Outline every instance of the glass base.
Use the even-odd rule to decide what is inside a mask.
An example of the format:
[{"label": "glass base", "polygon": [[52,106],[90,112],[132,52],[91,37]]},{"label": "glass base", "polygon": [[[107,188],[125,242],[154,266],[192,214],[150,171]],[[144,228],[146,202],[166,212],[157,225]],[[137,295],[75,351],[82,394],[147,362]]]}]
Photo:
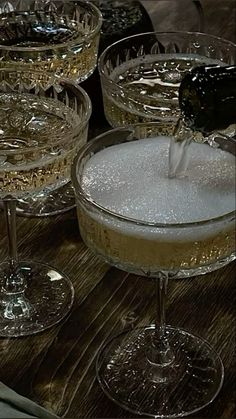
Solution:
[{"label": "glass base", "polygon": [[45,264],[28,261],[20,262],[17,274],[25,280],[26,286],[23,292],[19,293],[6,293],[3,287],[5,282],[4,278],[7,274],[9,267],[8,262],[0,263],[0,336],[5,337],[17,337],[35,334],[40,332],[60,322],[68,313],[72,306],[74,297],[74,290],[71,282],[64,274]]},{"label": "glass base", "polygon": [[17,206],[16,210],[18,215],[36,217],[42,217],[56,215],[66,212],[70,210],[75,207],[75,200],[74,191],[72,186],[70,182],[62,186],[57,189],[51,190],[45,190],[39,193],[35,193],[17,200]]},{"label": "glass base", "polygon": [[219,392],[223,382],[224,371],[221,359],[209,344],[203,340],[183,330],[167,327],[166,332],[169,342],[175,356],[174,360],[164,366],[151,363],[146,356],[150,347],[151,336],[154,332],[154,326],[148,326],[123,333],[107,342],[98,355],[96,368],[99,382],[106,395],[121,407],[133,413],[150,417],[173,418],[190,415],[198,411],[212,402]]}]

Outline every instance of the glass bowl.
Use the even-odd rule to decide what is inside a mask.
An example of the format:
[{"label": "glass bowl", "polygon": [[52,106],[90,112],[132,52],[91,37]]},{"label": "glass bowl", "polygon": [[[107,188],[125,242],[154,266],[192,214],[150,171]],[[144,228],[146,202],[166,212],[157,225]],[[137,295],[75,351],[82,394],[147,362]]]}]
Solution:
[{"label": "glass bowl", "polygon": [[[45,85],[45,73],[35,71],[31,69],[27,69],[23,66],[15,68],[0,68],[0,95],[3,99],[1,110],[1,129],[11,138],[29,136],[34,146],[34,151],[32,156],[35,156],[36,150],[35,143],[37,135],[33,120],[27,121],[27,115],[17,110],[17,102],[14,109],[8,114],[4,109],[4,95],[25,93],[29,99],[40,98],[51,98],[52,107],[55,102],[55,108],[60,103],[64,107],[60,114],[66,113],[68,119],[74,118],[72,134],[68,137],[64,138],[64,133],[62,132],[57,144],[53,149],[50,142],[48,148],[53,153],[54,159],[51,163],[55,166],[52,173],[45,169],[45,177],[49,172],[50,178],[50,182],[45,182],[45,187],[39,189],[34,186],[30,194],[23,193],[21,197],[17,189],[17,211],[26,215],[44,215],[62,212],[74,206],[74,194],[70,182],[70,166],[77,151],[87,142],[88,124],[91,113],[91,105],[89,97],[83,89],[70,81],[62,81],[57,86],[53,86],[54,76],[49,81],[49,85]],[[43,140],[47,141],[48,132],[44,131],[44,127],[45,121],[42,120],[42,136],[41,143],[44,148]],[[37,121],[38,110],[36,108],[34,120]],[[4,164],[4,155],[0,155],[1,163]],[[38,153],[41,154],[41,146],[38,146]],[[23,127],[20,124],[20,120],[24,122]],[[53,136],[53,125],[51,131]],[[43,81],[39,85],[39,80]],[[44,173],[41,174],[43,179]]]},{"label": "glass bowl", "polygon": [[107,48],[99,58],[98,67],[101,79],[105,115],[108,122],[112,127],[125,126],[136,123],[167,119],[175,119],[179,118],[178,92],[179,86],[183,77],[192,67],[207,64],[228,64],[232,65],[236,64],[236,45],[229,41],[206,34],[194,32],[150,32],[128,37],[117,42]]},{"label": "glass bowl", "polygon": [[[235,259],[235,211],[227,213],[222,212],[217,215],[199,221],[195,219],[188,222],[154,222],[153,220],[145,221],[120,214],[109,208],[109,192],[113,198],[111,190],[107,192],[108,209],[100,202],[95,202],[91,196],[85,192],[82,183],[83,170],[90,158],[100,151],[113,145],[156,136],[172,137],[174,126],[172,121],[136,124],[132,127],[114,129],[101,135],[82,148],[75,159],[72,168],[72,183],[75,189],[79,226],[82,237],[86,244],[107,262],[121,269],[127,270],[136,274],[155,276],[161,270],[168,270],[174,277],[186,277],[205,273],[217,269]],[[232,142],[230,149],[228,140],[222,137],[219,141],[219,147],[234,155],[234,145]],[[173,194],[177,185],[169,186],[168,192],[172,203],[169,212],[175,214]],[[104,171],[107,171],[107,179],[113,178],[113,167],[109,168],[104,164]],[[127,207],[132,202],[127,198],[124,192],[124,211],[127,199]],[[234,185],[233,180],[234,173],[230,173],[228,182]],[[139,196],[133,198],[137,206],[139,206]],[[113,190],[119,189],[114,179]],[[202,182],[207,184],[205,178]],[[157,211],[159,211],[157,198]]]},{"label": "glass bowl", "polygon": [[64,1],[20,0],[14,0],[5,4],[0,13],[0,65],[5,67],[11,65],[24,65],[26,69],[36,70],[41,72],[53,74],[55,79],[68,78],[76,82],[80,82],[88,78],[92,73],[96,67],[100,30],[102,23],[102,17],[100,12],[94,5],[84,1],[74,1],[68,0]]}]

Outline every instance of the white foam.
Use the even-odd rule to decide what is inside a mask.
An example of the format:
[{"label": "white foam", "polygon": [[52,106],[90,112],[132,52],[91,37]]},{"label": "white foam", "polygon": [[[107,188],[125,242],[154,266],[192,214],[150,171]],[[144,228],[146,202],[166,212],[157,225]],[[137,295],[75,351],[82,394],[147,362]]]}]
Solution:
[{"label": "white foam", "polygon": [[[107,148],[92,156],[84,168],[82,186],[91,199],[105,208],[118,214],[144,222],[159,223],[184,223],[195,222],[215,218],[235,210],[235,157],[229,153],[211,147],[206,144],[191,143],[189,150],[189,165],[184,178],[168,179],[168,157],[170,138],[166,137],[158,137],[121,144]],[[132,226],[133,233],[141,231],[142,227]],[[112,222],[104,217],[103,222]]]}]

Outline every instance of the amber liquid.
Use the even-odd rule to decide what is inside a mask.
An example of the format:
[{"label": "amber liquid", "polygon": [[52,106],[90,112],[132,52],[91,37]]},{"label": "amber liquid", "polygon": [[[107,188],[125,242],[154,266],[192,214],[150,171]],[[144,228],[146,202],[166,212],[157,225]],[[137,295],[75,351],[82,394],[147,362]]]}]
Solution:
[{"label": "amber liquid", "polygon": [[123,269],[127,269],[140,274],[148,274],[153,275],[161,270],[175,271],[195,269],[216,263],[216,261],[226,258],[235,252],[235,234],[233,222],[231,227],[217,234],[201,239],[181,241],[171,241],[159,239],[149,239],[136,235],[130,235],[116,229],[111,228],[107,225],[96,220],[86,211],[79,209],[78,216],[81,234],[85,243],[108,262],[114,264]]},{"label": "amber liquid", "polygon": [[9,194],[18,196],[35,190],[39,190],[49,185],[55,185],[55,187],[63,184],[69,180],[71,163],[77,149],[80,146],[86,141],[86,129],[81,135],[79,140],[73,137],[73,127],[78,123],[77,114],[60,102],[55,100],[36,96],[30,94],[0,93],[0,112],[1,124],[0,147],[0,197]]},{"label": "amber liquid", "polygon": [[178,91],[182,78],[195,66],[213,63],[218,63],[218,61],[211,60],[200,56],[188,54],[159,54],[145,56],[145,60],[141,57],[131,60],[124,63],[114,69],[109,76],[111,80],[118,84],[120,89],[104,84],[103,97],[105,114],[107,119],[111,126],[115,127],[123,125],[146,122],[165,119],[172,119],[176,120],[180,115],[180,111],[178,103]]}]

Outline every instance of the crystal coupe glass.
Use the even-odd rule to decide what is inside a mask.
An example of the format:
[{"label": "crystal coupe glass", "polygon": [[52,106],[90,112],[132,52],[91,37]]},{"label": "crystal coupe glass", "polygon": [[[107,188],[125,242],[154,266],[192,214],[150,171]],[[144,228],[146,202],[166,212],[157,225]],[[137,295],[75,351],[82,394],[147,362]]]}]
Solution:
[{"label": "crystal coupe glass", "polygon": [[[11,0],[0,5],[0,66],[6,67],[22,65],[26,71],[30,71],[35,74],[35,82],[37,82],[37,74],[45,73],[45,78],[54,76],[54,84],[66,79],[79,83],[87,79],[93,72],[96,67],[100,32],[102,17],[100,12],[95,5],[85,1],[59,0]],[[28,201],[26,197],[17,202],[17,212],[24,215],[39,216],[55,215],[69,210],[75,205],[73,192],[70,182],[59,189],[54,188],[53,192],[45,189],[44,196],[35,192]]]},{"label": "crystal coupe glass", "polygon": [[63,82],[55,88],[49,82],[49,87],[45,87],[45,73],[36,73],[32,69],[27,70],[23,67],[16,70],[4,68],[0,69],[0,196],[5,208],[7,228],[9,243],[9,260],[0,264],[0,336],[15,337],[37,333],[59,322],[68,312],[72,305],[74,292],[72,284],[66,276],[54,268],[39,262],[29,261],[20,261],[17,255],[16,232],[16,200],[26,196],[30,197],[35,191],[44,193],[45,188],[54,188],[67,182],[70,175],[70,169],[73,158],[80,146],[86,142],[88,122],[91,111],[90,102],[86,93],[80,88],[69,82]]},{"label": "crystal coupe glass", "polygon": [[156,295],[158,318],[155,324],[126,331],[106,342],[99,352],[96,366],[99,383],[108,397],[130,412],[148,417],[172,418],[184,416],[196,412],[214,400],[221,387],[224,373],[221,360],[212,347],[204,340],[182,329],[165,325],[165,301],[169,279],[186,277],[203,274],[219,268],[235,259],[235,157],[222,138],[218,143],[211,142],[203,144],[192,143],[190,147],[190,164],[185,178],[168,179],[168,151],[174,123],[166,122],[149,123],[114,129],[98,137],[80,150],[72,166],[72,182],[76,193],[78,217],[80,232],[85,243],[106,262],[123,270],[154,279],[156,286]]},{"label": "crystal coupe glass", "polygon": [[236,65],[236,45],[229,41],[207,34],[195,32],[151,32],[140,34],[125,38],[111,45],[100,55],[98,67],[100,73],[105,115],[108,122],[112,127],[125,126],[130,124],[167,119],[174,119],[180,116],[178,101],[178,92],[180,83],[185,74],[195,66],[215,64],[222,65],[226,64]]},{"label": "crystal coupe glass", "polygon": [[19,64],[24,65],[26,69],[41,71],[49,73],[55,77],[55,79],[68,78],[78,83],[89,77],[95,69],[97,61],[97,55],[102,17],[100,11],[91,3],[79,0],[75,1],[69,0],[49,0],[45,1],[39,0],[12,0],[8,2],[3,2],[0,12],[0,49],[1,65],[6,66],[13,64]]}]

